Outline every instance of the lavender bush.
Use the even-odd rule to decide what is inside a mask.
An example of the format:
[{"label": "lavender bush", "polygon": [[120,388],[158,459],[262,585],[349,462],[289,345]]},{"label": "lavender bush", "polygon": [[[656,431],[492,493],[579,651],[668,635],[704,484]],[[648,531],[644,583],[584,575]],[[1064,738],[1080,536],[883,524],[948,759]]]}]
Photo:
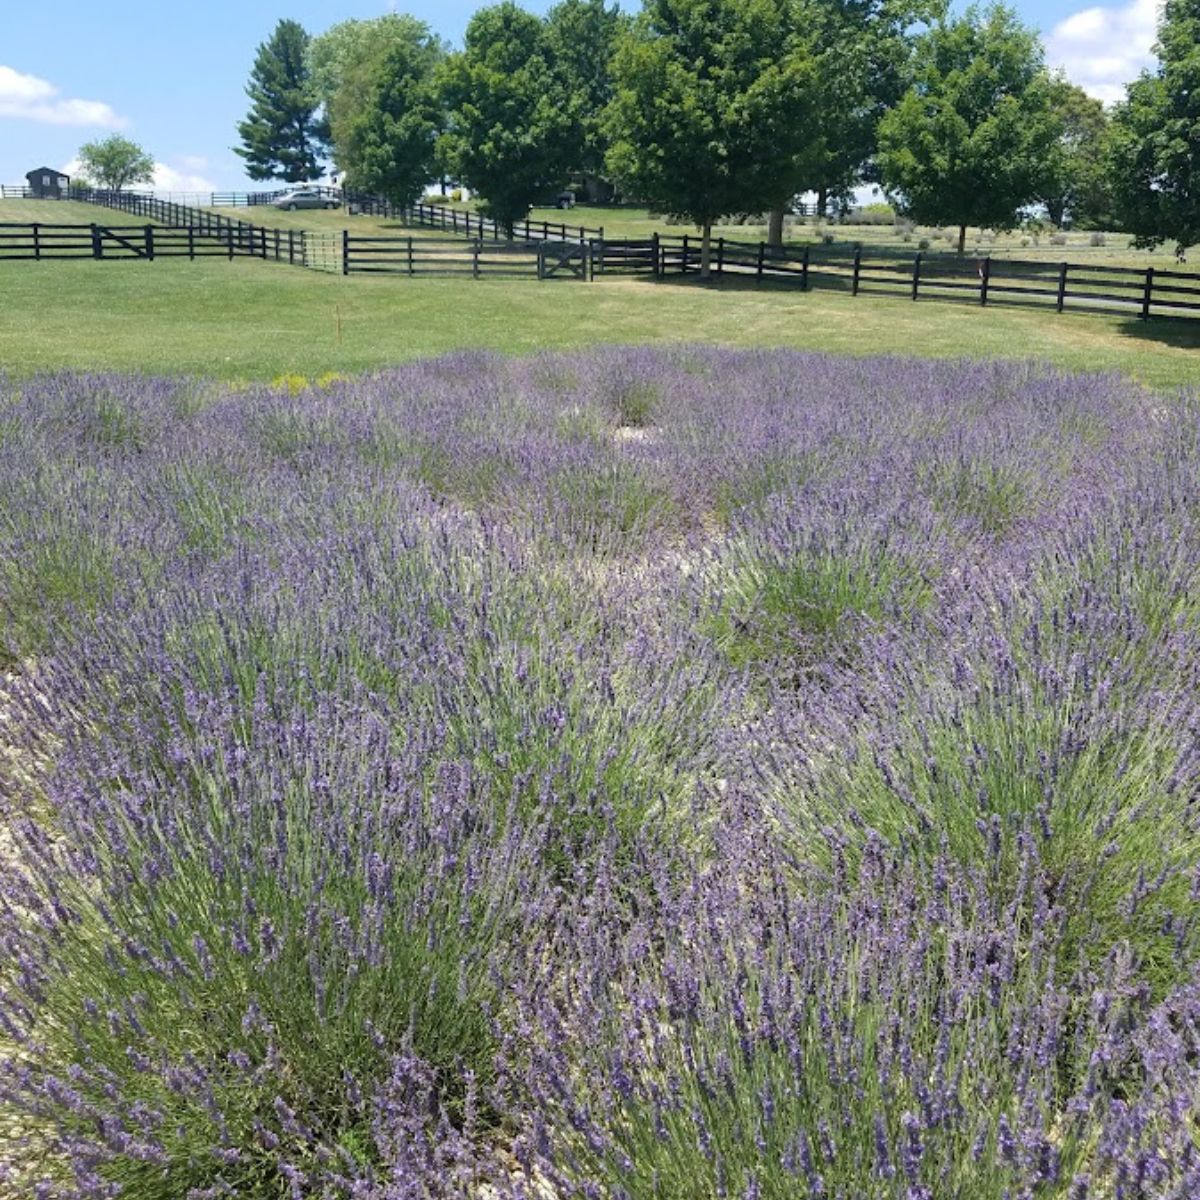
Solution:
[{"label": "lavender bush", "polygon": [[193,382],[60,375],[0,383],[0,1077],[0,1161],[18,1195],[141,1198],[569,1196],[1182,1197],[1196,1192],[1198,797],[1197,411],[1193,397],[1155,397],[1116,377],[1072,377],[1014,364],[935,364],[683,348],[508,360],[462,354],[373,376],[227,390]]}]

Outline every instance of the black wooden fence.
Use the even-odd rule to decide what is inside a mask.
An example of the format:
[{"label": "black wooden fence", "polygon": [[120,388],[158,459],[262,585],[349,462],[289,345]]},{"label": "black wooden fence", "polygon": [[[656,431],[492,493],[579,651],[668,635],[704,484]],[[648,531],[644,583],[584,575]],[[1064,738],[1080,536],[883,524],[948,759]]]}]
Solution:
[{"label": "black wooden fence", "polygon": [[[802,288],[837,288],[857,295],[863,292],[905,294],[915,301],[922,297],[966,300],[984,305],[999,303],[1034,305],[1060,312],[1070,309],[1106,313],[1130,313],[1145,319],[1155,315],[1200,316],[1200,274],[1153,267],[1139,268],[1076,263],[916,254],[908,257],[820,246],[786,249],[716,238],[711,244],[711,271],[714,277],[782,281]],[[703,244],[696,237],[665,238],[657,235],[651,238],[597,242],[593,251],[595,272],[648,274],[663,277],[673,274],[699,274]]]},{"label": "black wooden fence", "polygon": [[592,242],[540,240],[520,241],[494,241],[478,238],[467,243],[409,236],[359,236],[348,230],[342,234],[341,259],[343,273],[469,275],[475,278],[487,277],[560,278],[589,279],[592,275]]},{"label": "black wooden fence", "polygon": [[[466,242],[399,236],[320,233],[264,227],[136,193],[74,189],[71,197],[162,222],[137,226],[30,223],[0,225],[0,259],[88,258],[101,259],[222,256],[254,257],[343,274],[362,273],[591,278],[596,274],[636,273],[663,277],[700,272],[702,244],[695,236],[605,239],[600,231],[549,222],[518,222],[518,238],[506,239],[495,223],[464,211],[420,205],[403,211],[373,197],[359,197],[351,203],[388,205],[384,215],[462,235]],[[1200,274],[1163,268],[918,254],[906,257],[879,251],[820,246],[785,248],[715,238],[710,252],[714,277],[775,281],[805,289],[822,288],[934,298],[1038,306],[1047,309],[1155,316],[1200,316]]]},{"label": "black wooden fence", "polygon": [[[290,263],[297,266],[313,266],[318,256],[309,243],[323,236],[300,231],[256,228],[251,235],[232,227],[150,224],[132,225],[100,224],[0,223],[0,260],[96,259],[101,260],[220,257],[224,258],[247,257]],[[317,269],[336,269],[323,263]],[[337,252],[336,235],[326,235],[332,238]]]}]

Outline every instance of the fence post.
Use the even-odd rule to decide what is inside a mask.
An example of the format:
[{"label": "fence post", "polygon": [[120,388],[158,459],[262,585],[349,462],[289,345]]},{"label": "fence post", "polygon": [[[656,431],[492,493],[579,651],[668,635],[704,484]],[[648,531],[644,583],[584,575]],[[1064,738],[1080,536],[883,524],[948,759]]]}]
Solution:
[{"label": "fence post", "polygon": [[32,234],[34,254],[35,261],[40,261],[41,256],[40,247],[40,240],[39,223],[34,222],[32,226]]},{"label": "fence post", "polygon": [[349,229],[343,229],[342,234],[342,272],[344,276],[350,274],[350,252]]},{"label": "fence post", "polygon": [[803,249],[801,279],[801,286],[802,290],[807,291],[809,287],[809,267],[810,247],[806,244]]},{"label": "fence post", "polygon": [[1066,290],[1068,267],[1068,263],[1063,262],[1060,267],[1057,298],[1057,310],[1059,313],[1063,312],[1066,298]]},{"label": "fence post", "polygon": [[857,296],[860,284],[861,260],[862,251],[860,247],[855,249],[853,263],[852,295]]},{"label": "fence post", "polygon": [[277,226],[274,231],[274,258],[277,263],[281,257],[281,231]]},{"label": "fence post", "polygon": [[757,261],[756,277],[759,282],[763,279],[765,258],[766,243],[761,240],[758,248]]},{"label": "fence post", "polygon": [[912,279],[912,300],[917,302],[920,280],[920,274],[922,258],[922,254],[919,252],[915,255]]},{"label": "fence post", "polygon": [[545,276],[545,253],[546,243],[543,241],[538,243],[537,250],[537,277],[539,281],[544,280]]},{"label": "fence post", "polygon": [[408,273],[411,277],[415,273],[413,249],[413,239],[411,235],[407,239],[407,259]]},{"label": "fence post", "polygon": [[98,225],[92,222],[91,229],[93,256],[94,260],[103,258],[102,240],[100,234]]},{"label": "fence post", "polygon": [[146,224],[144,228],[145,255],[148,260],[153,261],[155,256],[155,251],[153,227],[151,224]]},{"label": "fence post", "polygon": [[979,268],[980,288],[980,302],[982,306],[986,306],[988,301],[988,295],[990,280],[990,264],[991,266],[990,254],[982,260]]},{"label": "fence post", "polygon": [[480,268],[479,261],[482,244],[482,239],[473,242],[473,264],[472,262],[473,277],[478,278],[480,274]]},{"label": "fence post", "polygon": [[718,241],[717,266],[717,273],[718,277],[723,277],[724,255],[724,247],[725,239],[719,236]]},{"label": "fence post", "polygon": [[195,243],[194,236],[195,232],[193,226],[189,225],[187,228],[188,254],[189,260],[195,260]]},{"label": "fence post", "polygon": [[228,257],[231,262],[235,252],[233,230],[232,224],[225,225],[225,231],[227,246]]},{"label": "fence post", "polygon": [[689,235],[685,234],[683,236],[682,261],[682,273],[686,274],[688,270],[689,250]]},{"label": "fence post", "polygon": [[654,274],[657,278],[661,273],[660,268],[660,240],[658,232],[656,230],[652,235],[653,269]]},{"label": "fence post", "polygon": [[268,258],[267,243],[267,229],[264,227],[259,230],[259,238],[261,249],[261,257],[264,261]]},{"label": "fence post", "polygon": [[1143,296],[1142,306],[1140,315],[1142,320],[1149,320],[1155,270],[1152,266],[1147,268]]}]

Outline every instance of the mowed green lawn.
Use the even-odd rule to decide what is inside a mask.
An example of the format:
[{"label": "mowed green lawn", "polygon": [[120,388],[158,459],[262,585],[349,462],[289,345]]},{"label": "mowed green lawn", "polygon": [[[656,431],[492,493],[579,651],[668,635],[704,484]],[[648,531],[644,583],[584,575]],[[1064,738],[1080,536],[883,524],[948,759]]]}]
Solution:
[{"label": "mowed green lawn", "polygon": [[804,293],[783,287],[609,278],[596,282],[329,275],[256,260],[0,263],[4,316],[0,323],[0,368],[20,373],[55,368],[199,374],[233,380],[378,368],[411,358],[463,349],[519,353],[603,343],[712,343],[739,347],[782,346],[844,353],[1039,358],[1073,369],[1122,371],[1160,388],[1200,384],[1200,321],[1153,321],[993,307],[823,292]]},{"label": "mowed green lawn", "polygon": [[147,218],[100,206],[72,201],[29,201],[6,199],[0,201],[0,223],[23,224],[31,223],[56,224],[85,224],[132,225],[157,224]]}]

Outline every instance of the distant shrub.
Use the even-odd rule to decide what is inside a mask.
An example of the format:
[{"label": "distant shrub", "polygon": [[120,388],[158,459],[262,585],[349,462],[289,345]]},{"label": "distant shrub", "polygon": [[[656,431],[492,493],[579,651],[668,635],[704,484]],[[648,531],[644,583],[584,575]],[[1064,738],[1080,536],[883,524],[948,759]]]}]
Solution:
[{"label": "distant shrub", "polygon": [[1068,238],[1066,234],[1061,232],[1055,232],[1049,239],[1051,244],[1057,246],[1064,246],[1068,244]]},{"label": "distant shrub", "polygon": [[931,244],[929,238],[921,238],[918,243],[918,248],[923,251],[929,249]]},{"label": "distant shrub", "polygon": [[1104,247],[1107,241],[1105,233],[1097,231],[1090,234],[1089,243],[1090,247]]},{"label": "distant shrub", "polygon": [[460,203],[463,199],[463,191],[459,188],[454,188],[450,194],[450,198],[453,203]]},{"label": "distant shrub", "polygon": [[854,225],[881,226],[896,224],[896,213],[889,205],[878,203],[853,210],[842,219],[841,224]]}]

